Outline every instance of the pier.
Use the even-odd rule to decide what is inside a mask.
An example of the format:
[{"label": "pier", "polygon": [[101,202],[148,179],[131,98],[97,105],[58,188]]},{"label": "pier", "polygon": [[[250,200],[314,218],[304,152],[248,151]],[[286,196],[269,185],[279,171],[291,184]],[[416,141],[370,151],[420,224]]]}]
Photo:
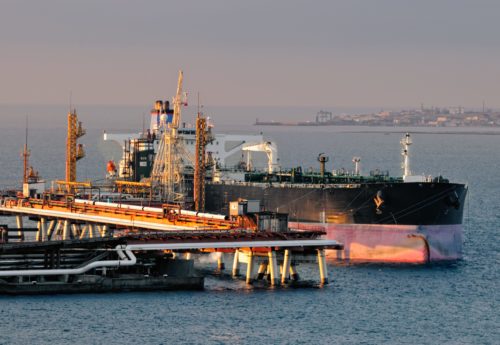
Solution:
[{"label": "pier", "polygon": [[[267,277],[268,286],[285,286],[296,283],[298,279],[297,266],[300,262],[317,260],[320,285],[328,284],[329,278],[325,258],[325,249],[342,249],[342,245],[332,240],[320,240],[320,232],[266,231],[240,227],[241,222],[221,216],[187,211],[168,205],[156,208],[119,204],[100,203],[83,200],[58,200],[27,198],[2,198],[0,202],[0,216],[16,217],[17,228],[2,226],[0,241],[0,293],[40,293],[137,290],[191,288],[198,289],[203,287],[203,277],[194,271],[194,257],[219,252],[216,270],[221,271],[225,270],[223,259],[232,260],[232,277],[245,280],[248,285]],[[37,228],[23,227],[25,217],[37,223]]]}]

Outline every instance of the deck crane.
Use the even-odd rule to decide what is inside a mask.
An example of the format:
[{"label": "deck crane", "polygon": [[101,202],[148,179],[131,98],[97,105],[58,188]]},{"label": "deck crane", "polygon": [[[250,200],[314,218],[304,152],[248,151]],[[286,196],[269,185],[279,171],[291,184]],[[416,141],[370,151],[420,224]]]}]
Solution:
[{"label": "deck crane", "polygon": [[183,73],[181,69],[179,72],[177,88],[176,94],[173,99],[174,112],[172,121],[170,125],[173,137],[177,137],[177,130],[179,126],[181,115],[181,106],[187,106],[187,94],[182,92],[183,78]]},{"label": "deck crane", "polygon": [[273,173],[274,169],[277,165],[277,149],[276,145],[272,142],[268,142],[256,143],[250,143],[246,144],[242,147],[242,151],[246,151],[248,154],[248,161],[247,166],[249,166],[250,160],[250,152],[265,152],[267,156],[268,160],[268,173]]},{"label": "deck crane", "polygon": [[151,177],[153,183],[159,191],[162,198],[167,201],[182,204],[185,202],[184,168],[188,165],[192,166],[193,159],[185,147],[182,139],[178,137],[178,130],[181,117],[181,106],[187,105],[186,94],[182,92],[183,80],[183,72],[179,70],[179,74],[176,94],[173,100],[174,111],[172,120],[169,124],[167,116],[160,122],[160,126],[158,130],[160,136],[157,155],[153,165]]}]

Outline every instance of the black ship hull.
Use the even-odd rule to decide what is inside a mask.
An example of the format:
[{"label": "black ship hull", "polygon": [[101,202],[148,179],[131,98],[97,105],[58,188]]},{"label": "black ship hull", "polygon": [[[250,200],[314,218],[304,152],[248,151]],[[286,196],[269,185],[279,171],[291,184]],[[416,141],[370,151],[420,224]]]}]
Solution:
[{"label": "black ship hull", "polygon": [[467,189],[465,185],[453,183],[376,183],[341,185],[286,185],[262,183],[210,183],[206,185],[206,212],[228,214],[228,203],[239,198],[260,200],[266,210],[288,213],[290,221],[305,222],[318,222],[344,224],[377,224],[430,225],[461,224],[463,217],[463,208]]}]

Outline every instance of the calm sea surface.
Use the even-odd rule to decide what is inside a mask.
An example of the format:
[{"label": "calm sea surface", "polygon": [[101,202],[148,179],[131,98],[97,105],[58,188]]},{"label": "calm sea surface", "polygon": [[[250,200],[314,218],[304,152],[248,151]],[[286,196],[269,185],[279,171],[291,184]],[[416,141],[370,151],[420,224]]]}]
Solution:
[{"label": "calm sea surface", "polygon": [[[331,284],[323,289],[252,289],[239,282],[209,278],[204,292],[134,293],[31,297],[0,297],[0,344],[28,343],[75,344],[131,343],[150,344],[312,344],[500,344],[500,273],[500,230],[500,132],[488,133],[478,129],[475,133],[421,133],[422,129],[413,129],[412,170],[416,173],[445,176],[453,180],[469,183],[469,193],[464,222],[465,229],[464,260],[450,265],[409,266],[391,265],[329,265]],[[378,168],[399,175],[401,158],[399,142],[403,130],[391,128],[374,129],[354,127],[333,128],[218,126],[218,131],[263,132],[278,143],[281,166],[288,167],[299,165],[318,168],[317,155],[322,152],[330,156],[329,168],[353,170],[352,156],[361,156],[363,172]],[[45,126],[30,129],[29,138],[33,165],[48,180],[64,177],[65,141],[65,128],[50,129]],[[3,126],[0,130],[0,187],[18,186],[22,168],[20,154],[24,139],[24,128]],[[119,160],[119,151],[101,141],[101,130],[92,128],[82,140],[87,150],[87,157],[78,163],[79,179],[104,177],[106,161],[111,158]],[[302,265],[298,268],[307,276],[317,271],[314,265]]]}]

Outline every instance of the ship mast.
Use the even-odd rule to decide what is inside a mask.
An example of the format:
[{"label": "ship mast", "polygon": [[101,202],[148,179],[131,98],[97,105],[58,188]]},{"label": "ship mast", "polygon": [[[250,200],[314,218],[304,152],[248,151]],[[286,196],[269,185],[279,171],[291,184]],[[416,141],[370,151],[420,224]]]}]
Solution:
[{"label": "ship mast", "polygon": [[403,179],[404,179],[409,176],[411,176],[410,164],[409,151],[409,147],[412,143],[412,141],[409,133],[406,133],[404,137],[401,139],[402,151],[403,160],[402,164],[403,174]]}]

